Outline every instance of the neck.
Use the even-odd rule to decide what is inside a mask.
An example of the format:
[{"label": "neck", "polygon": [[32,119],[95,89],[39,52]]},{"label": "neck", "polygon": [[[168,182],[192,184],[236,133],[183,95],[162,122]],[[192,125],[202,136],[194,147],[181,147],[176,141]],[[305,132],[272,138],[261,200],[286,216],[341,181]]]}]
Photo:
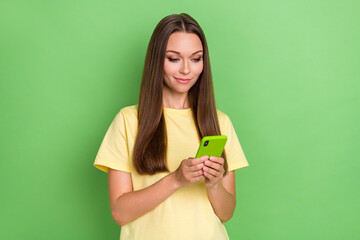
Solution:
[{"label": "neck", "polygon": [[190,107],[188,101],[188,97],[187,92],[183,93],[177,93],[168,91],[168,89],[164,88],[163,91],[163,106],[168,108],[181,109],[185,109]]}]

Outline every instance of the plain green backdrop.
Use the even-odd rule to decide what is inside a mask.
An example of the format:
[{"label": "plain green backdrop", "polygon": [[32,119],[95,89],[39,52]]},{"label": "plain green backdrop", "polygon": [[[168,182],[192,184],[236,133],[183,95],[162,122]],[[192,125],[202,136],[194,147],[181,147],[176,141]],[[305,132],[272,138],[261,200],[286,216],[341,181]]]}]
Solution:
[{"label": "plain green backdrop", "polygon": [[360,239],[360,166],[359,141],[360,99],[359,95],[360,65],[360,2],[355,0],[323,1],[316,0],[202,1],[185,0],[181,1],[134,1],[94,0],[32,1],[0,0],[0,92],[1,114],[0,122],[1,164],[0,184],[1,188],[0,239],[119,239],[120,227],[112,219],[108,202],[107,175],[93,167],[93,161],[107,129],[118,111],[125,106],[136,104],[147,46],[156,24],[166,15],[185,12],[195,18],[204,30],[208,42],[218,108],[230,116],[250,166],[236,171],[237,205],[233,218],[225,224],[231,239],[261,240],[266,239]]}]

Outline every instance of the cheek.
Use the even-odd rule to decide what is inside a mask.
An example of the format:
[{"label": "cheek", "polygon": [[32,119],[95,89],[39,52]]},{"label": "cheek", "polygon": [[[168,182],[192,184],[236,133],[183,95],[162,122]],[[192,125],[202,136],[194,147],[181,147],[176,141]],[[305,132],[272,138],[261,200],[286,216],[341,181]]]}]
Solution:
[{"label": "cheek", "polygon": [[164,70],[167,75],[172,75],[177,72],[177,66],[174,64],[169,64],[165,63],[164,66]]},{"label": "cheek", "polygon": [[200,75],[203,70],[203,64],[199,64],[195,66],[194,65],[193,72],[194,74],[199,75]]}]

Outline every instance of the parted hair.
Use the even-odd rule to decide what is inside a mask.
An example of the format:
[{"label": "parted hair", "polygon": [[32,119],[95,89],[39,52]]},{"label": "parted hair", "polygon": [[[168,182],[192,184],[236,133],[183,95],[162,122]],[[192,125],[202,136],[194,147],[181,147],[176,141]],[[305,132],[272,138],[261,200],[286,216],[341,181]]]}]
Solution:
[{"label": "parted hair", "polygon": [[[175,32],[195,33],[201,40],[203,48],[203,70],[198,79],[188,92],[188,98],[200,139],[205,136],[217,135],[221,135],[216,108],[208,48],[205,36],[200,26],[192,17],[185,13],[169,15],[163,18],[157,25],[152,34],[147,50],[140,89],[138,105],[138,130],[133,151],[133,163],[136,171],[141,175],[152,175],[161,172],[168,172],[166,157],[167,143],[167,136],[163,108],[164,63],[166,47],[171,34]],[[224,167],[226,175],[228,168],[225,154],[225,150],[222,156],[225,160]]]}]

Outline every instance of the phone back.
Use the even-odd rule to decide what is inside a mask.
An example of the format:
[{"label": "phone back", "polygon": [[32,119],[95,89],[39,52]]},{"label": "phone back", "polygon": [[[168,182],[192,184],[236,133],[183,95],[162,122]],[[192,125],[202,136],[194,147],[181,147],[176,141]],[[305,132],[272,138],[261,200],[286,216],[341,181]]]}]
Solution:
[{"label": "phone back", "polygon": [[211,156],[220,157],[224,149],[227,139],[228,138],[224,135],[220,135],[216,136],[207,136],[202,138],[201,142],[199,147],[195,158],[197,158],[203,156]]}]

